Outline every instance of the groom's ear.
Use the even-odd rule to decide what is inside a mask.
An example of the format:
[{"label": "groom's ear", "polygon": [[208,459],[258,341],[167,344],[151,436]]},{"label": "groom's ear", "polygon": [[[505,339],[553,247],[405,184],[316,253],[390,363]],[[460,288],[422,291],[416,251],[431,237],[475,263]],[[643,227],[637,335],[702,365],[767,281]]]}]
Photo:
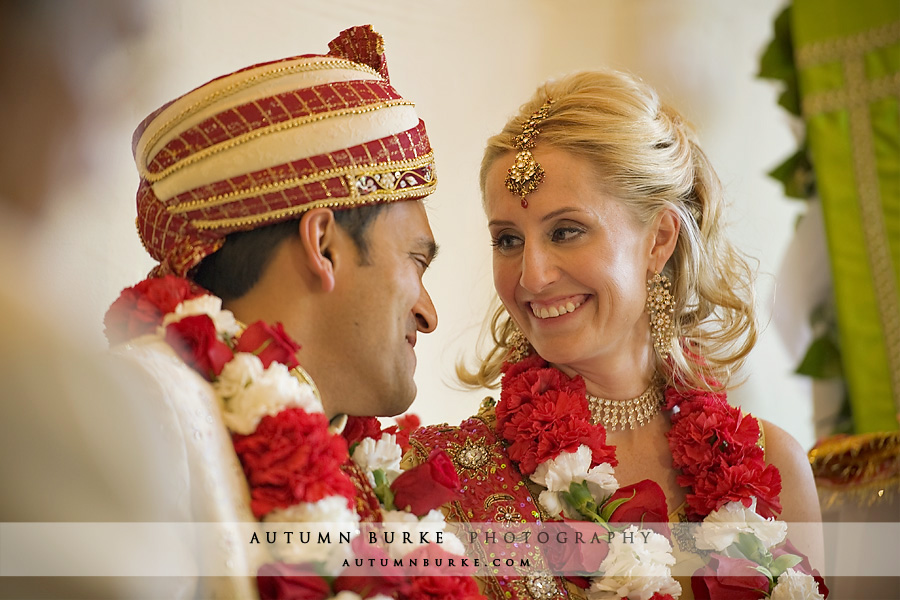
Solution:
[{"label": "groom's ear", "polygon": [[333,212],[327,208],[315,208],[304,213],[299,222],[299,234],[302,246],[306,254],[305,263],[323,292],[329,292],[334,289],[336,280],[335,273],[337,261],[343,260],[342,252],[339,248],[339,234]]}]

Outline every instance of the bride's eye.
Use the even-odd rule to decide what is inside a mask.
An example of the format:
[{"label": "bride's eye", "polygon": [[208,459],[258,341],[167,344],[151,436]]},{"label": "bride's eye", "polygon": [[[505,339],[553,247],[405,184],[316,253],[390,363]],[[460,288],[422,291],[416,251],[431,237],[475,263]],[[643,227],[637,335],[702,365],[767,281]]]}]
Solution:
[{"label": "bride's eye", "polygon": [[550,237],[553,242],[564,242],[575,238],[584,232],[581,228],[569,226],[564,227],[559,227],[553,230]]},{"label": "bride's eye", "polygon": [[503,233],[491,238],[491,246],[502,252],[513,250],[521,245],[521,239],[517,236],[507,233]]}]

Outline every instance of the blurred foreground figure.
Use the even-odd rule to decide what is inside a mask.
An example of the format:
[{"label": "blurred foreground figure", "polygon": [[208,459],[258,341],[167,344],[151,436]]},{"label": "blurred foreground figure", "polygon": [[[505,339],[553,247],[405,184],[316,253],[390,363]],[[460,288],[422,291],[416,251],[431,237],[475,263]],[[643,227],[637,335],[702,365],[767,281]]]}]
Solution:
[{"label": "blurred foreground figure", "polygon": [[[52,203],[48,193],[54,174],[78,161],[76,156],[61,156],[60,149],[80,150],[71,139],[83,116],[72,84],[85,78],[88,65],[134,32],[133,14],[116,2],[64,3],[29,1],[0,1],[0,127],[4,133],[0,147],[0,327],[3,331],[0,360],[0,522],[119,522],[180,520],[186,512],[168,492],[168,477],[162,467],[178,459],[178,440],[158,430],[147,409],[155,397],[152,382],[127,365],[79,342],[78,332],[87,326],[69,313],[66,301],[80,290],[55,289],[30,267],[32,237]],[[192,581],[161,578],[30,577],[24,578],[0,577],[0,597],[171,597],[189,594]],[[99,548],[90,538],[68,546],[65,541],[25,534],[22,544],[12,544],[9,530],[5,530],[4,573],[40,574],[76,563],[80,555],[101,556],[112,547]],[[68,28],[74,9],[93,26],[80,37]],[[189,561],[175,542],[166,550],[175,561]]]}]

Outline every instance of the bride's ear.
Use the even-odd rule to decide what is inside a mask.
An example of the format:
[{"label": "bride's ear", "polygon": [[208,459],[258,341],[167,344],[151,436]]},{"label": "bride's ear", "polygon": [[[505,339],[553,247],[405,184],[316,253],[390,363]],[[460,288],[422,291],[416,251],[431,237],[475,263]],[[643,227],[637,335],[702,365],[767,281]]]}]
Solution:
[{"label": "bride's ear", "polygon": [[651,247],[649,270],[660,273],[675,249],[680,229],[680,222],[676,213],[670,208],[664,208],[657,217],[652,229],[653,235],[653,243]]}]

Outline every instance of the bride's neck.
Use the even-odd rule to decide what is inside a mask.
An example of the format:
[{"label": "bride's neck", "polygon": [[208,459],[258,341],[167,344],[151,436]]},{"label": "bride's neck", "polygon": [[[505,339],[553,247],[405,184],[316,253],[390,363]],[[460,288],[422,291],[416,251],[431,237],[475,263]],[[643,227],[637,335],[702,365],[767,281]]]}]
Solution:
[{"label": "bride's neck", "polygon": [[647,347],[631,352],[611,353],[607,355],[592,357],[588,360],[570,364],[555,364],[554,366],[570,376],[580,375],[585,381],[587,393],[602,398],[613,400],[628,400],[641,395],[649,386],[655,375],[655,358],[651,347]]}]

